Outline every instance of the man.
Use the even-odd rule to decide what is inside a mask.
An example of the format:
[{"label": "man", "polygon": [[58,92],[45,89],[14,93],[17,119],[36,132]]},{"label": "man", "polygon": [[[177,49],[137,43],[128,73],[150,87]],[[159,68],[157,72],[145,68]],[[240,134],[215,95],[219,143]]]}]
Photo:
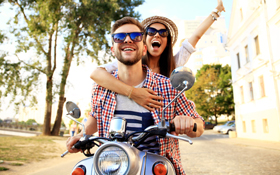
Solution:
[{"label": "man", "polygon": [[[178,92],[172,87],[169,79],[161,75],[150,72],[148,68],[142,65],[142,58],[146,53],[147,49],[143,39],[143,29],[140,23],[132,17],[125,17],[115,22],[112,28],[112,33],[113,45],[111,48],[112,54],[118,58],[118,70],[112,75],[114,76],[123,82],[136,88],[143,87],[149,88],[156,92],[158,96],[164,97],[163,103],[165,107],[175,96]],[[158,124],[161,116],[161,110],[150,112],[127,97],[115,93],[96,84],[93,86],[92,103],[92,112],[86,124],[86,134],[91,135],[98,131],[99,137],[109,137],[109,132],[110,122],[113,117],[119,115],[123,117],[127,120],[127,131],[135,131],[142,130],[151,125]],[[176,102],[166,109],[165,114],[167,120],[174,123],[176,130],[176,134],[185,134],[191,137],[199,137],[203,132],[203,120],[195,111],[193,102],[187,100],[185,96],[181,95]],[[139,149],[157,153],[170,159],[174,166],[178,174],[185,174],[181,164],[178,139],[172,139],[164,138],[159,139],[155,138],[151,138],[140,146]],[[80,151],[70,148],[82,137],[82,133],[67,140],[67,150],[72,153]],[[194,123],[197,123],[197,132],[192,132]]]}]

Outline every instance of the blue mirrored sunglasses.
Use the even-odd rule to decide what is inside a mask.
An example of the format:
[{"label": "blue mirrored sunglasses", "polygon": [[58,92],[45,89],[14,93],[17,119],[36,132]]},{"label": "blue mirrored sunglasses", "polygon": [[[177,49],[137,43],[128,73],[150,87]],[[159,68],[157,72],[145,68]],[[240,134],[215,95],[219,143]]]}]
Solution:
[{"label": "blue mirrored sunglasses", "polygon": [[133,32],[131,33],[118,33],[112,34],[112,38],[115,43],[120,43],[124,42],[125,39],[128,34],[130,38],[133,42],[138,42],[142,41],[143,35],[145,33],[141,32]]}]

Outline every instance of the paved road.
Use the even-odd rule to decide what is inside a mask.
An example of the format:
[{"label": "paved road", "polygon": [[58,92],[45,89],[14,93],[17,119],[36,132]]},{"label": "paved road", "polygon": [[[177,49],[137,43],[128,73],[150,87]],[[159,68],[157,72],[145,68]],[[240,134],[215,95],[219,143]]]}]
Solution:
[{"label": "paved road", "polygon": [[[228,138],[228,135],[224,135],[216,133],[211,130],[206,130],[201,138],[190,139],[194,142],[192,146],[185,142],[180,142],[180,146],[183,166],[187,175],[222,175],[226,174],[233,175],[256,175],[260,174],[265,175],[275,175],[280,174],[280,142],[270,142],[255,140],[232,138]],[[80,160],[84,158],[84,156],[80,154],[74,154],[72,155],[68,155],[62,159],[54,159],[41,165],[40,171],[33,171],[33,173],[24,173],[24,175],[50,175],[48,174],[57,175],[55,174],[63,175],[69,174],[74,165]],[[38,167],[39,165],[34,164],[33,167]]]},{"label": "paved road", "polygon": [[238,174],[242,174],[256,175],[260,174],[269,175],[275,175],[280,174],[280,142],[272,142],[255,140],[234,138],[229,139],[227,135],[218,134],[211,130],[207,130],[202,137],[193,139],[194,145],[188,145],[188,143],[180,142],[180,146],[183,165],[184,169],[187,174],[192,174],[201,175],[208,174],[206,175],[230,174],[234,175]]}]

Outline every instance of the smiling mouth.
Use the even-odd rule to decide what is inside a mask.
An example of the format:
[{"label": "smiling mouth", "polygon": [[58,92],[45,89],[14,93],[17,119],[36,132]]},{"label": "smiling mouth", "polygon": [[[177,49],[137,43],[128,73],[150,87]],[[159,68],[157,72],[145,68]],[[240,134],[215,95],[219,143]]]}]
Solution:
[{"label": "smiling mouth", "polygon": [[126,48],[122,49],[122,51],[135,51],[135,49],[131,48]]},{"label": "smiling mouth", "polygon": [[155,47],[159,48],[161,45],[162,44],[158,41],[153,41],[152,43],[152,47],[155,48]]}]

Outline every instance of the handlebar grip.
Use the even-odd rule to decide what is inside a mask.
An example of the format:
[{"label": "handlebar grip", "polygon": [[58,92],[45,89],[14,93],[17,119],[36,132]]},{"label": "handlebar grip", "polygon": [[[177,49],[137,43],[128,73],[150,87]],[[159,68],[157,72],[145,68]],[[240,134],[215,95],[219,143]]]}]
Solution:
[{"label": "handlebar grip", "polygon": [[[174,123],[170,123],[170,132],[171,132],[175,131],[175,127]],[[197,125],[198,124],[194,123],[193,131],[196,132],[197,130]]]}]

